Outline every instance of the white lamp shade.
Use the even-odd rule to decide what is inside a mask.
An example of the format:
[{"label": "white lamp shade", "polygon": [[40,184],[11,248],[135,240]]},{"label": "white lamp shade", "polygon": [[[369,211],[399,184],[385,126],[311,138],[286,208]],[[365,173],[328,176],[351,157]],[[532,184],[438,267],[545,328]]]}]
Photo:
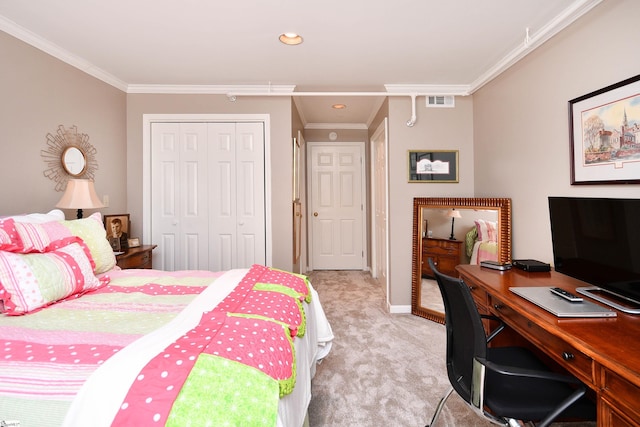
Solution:
[{"label": "white lamp shade", "polygon": [[104,207],[95,191],[94,182],[87,179],[69,179],[67,183],[66,189],[61,199],[56,205],[56,207],[66,209],[85,209],[100,208]]},{"label": "white lamp shade", "polygon": [[453,209],[449,211],[448,211],[446,215],[447,217],[452,218],[461,218],[461,215],[459,211],[454,209]]}]

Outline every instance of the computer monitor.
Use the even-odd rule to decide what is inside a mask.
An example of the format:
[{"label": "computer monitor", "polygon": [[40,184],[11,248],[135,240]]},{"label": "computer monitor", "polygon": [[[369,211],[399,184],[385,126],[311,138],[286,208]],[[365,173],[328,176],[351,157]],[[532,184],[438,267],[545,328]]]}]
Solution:
[{"label": "computer monitor", "polygon": [[575,197],[549,197],[549,205],[555,270],[635,301],[640,306],[640,199],[583,198]]}]

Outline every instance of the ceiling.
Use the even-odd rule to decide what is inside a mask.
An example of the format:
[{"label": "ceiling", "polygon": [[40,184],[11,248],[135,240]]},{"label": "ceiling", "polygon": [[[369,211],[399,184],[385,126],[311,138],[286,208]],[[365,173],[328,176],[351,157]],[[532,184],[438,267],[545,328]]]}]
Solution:
[{"label": "ceiling", "polygon": [[[378,93],[416,94],[420,103],[424,94],[468,95],[473,92],[588,11],[603,0],[336,0],[272,0],[268,1],[228,0],[63,0],[0,0],[0,29],[57,57],[129,93],[247,93],[280,96],[293,90],[300,95],[294,98],[307,127],[357,128],[368,124],[384,99]],[[287,46],[277,40],[282,32],[298,32],[305,40],[300,46]],[[347,109],[333,111],[331,104],[346,103]],[[328,91],[332,96],[318,96]]]}]

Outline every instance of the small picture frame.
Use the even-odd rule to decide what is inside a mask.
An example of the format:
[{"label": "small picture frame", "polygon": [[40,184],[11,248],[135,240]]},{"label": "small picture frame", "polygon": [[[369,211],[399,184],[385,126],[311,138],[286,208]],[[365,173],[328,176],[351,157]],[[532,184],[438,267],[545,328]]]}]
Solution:
[{"label": "small picture frame", "polygon": [[408,150],[408,182],[413,183],[459,183],[458,172],[458,150],[434,150],[428,151]]},{"label": "small picture frame", "polygon": [[104,215],[104,223],[106,231],[106,236],[114,252],[119,253],[126,251],[129,247],[130,215],[128,214],[118,214],[116,215]]},{"label": "small picture frame", "polygon": [[140,245],[140,243],[139,238],[132,238],[128,239],[128,244],[129,248],[139,247]]}]

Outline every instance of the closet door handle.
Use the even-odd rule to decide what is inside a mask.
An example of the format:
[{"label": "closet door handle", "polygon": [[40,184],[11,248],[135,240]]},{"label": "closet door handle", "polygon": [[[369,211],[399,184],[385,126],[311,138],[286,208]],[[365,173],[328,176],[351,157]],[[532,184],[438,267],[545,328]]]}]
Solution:
[{"label": "closet door handle", "polygon": [[313,215],[315,217],[319,216],[318,215],[318,212],[314,212]]}]

